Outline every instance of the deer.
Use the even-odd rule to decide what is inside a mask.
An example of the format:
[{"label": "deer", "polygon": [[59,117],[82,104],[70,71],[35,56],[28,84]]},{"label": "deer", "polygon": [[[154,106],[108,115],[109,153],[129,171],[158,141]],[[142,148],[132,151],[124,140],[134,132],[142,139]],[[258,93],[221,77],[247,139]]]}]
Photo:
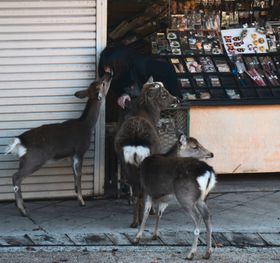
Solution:
[{"label": "deer", "polygon": [[126,177],[127,183],[131,186],[134,199],[136,200],[134,208],[133,221],[129,227],[136,228],[141,220],[143,212],[143,199],[139,177],[139,169],[142,162],[149,155],[159,152],[160,141],[156,125],[160,118],[161,111],[178,102],[177,98],[171,95],[163,85],[161,82],[152,82],[152,79],[148,79],[150,80],[144,84],[140,94],[136,102],[136,106],[132,108],[130,114],[121,125],[115,137],[115,149],[123,166],[126,173]]},{"label": "deer", "polygon": [[148,157],[142,162],[140,172],[140,178],[141,184],[144,190],[145,199],[143,220],[134,241],[135,245],[139,243],[142,237],[146,222],[148,218],[152,206],[157,206],[156,222],[153,234],[152,239],[156,240],[159,235],[158,229],[160,220],[164,211],[167,207],[169,202],[175,196],[178,202],[185,211],[189,213],[195,225],[194,235],[195,237],[190,251],[187,256],[187,259],[192,260],[197,251],[198,239],[200,232],[200,226],[202,218],[205,224],[207,233],[207,249],[203,259],[209,259],[212,252],[212,229],[210,215],[206,201],[209,194],[216,184],[216,177],[213,168],[203,161],[198,159],[208,158],[212,158],[214,155],[202,146],[196,139],[191,137],[187,138],[182,133],[172,148],[165,154],[152,155]]},{"label": "deer", "polygon": [[82,195],[81,184],[83,158],[90,145],[92,133],[98,118],[101,106],[108,92],[112,78],[111,74],[107,73],[98,81],[92,82],[87,89],[77,91],[74,95],[81,99],[88,98],[85,108],[80,117],[76,119],[71,119],[60,123],[48,124],[28,130],[16,137],[6,148],[6,154],[11,153],[19,157],[19,166],[18,171],[14,173],[12,179],[16,205],[23,216],[27,215],[22,196],[21,185],[24,178],[31,175],[45,164],[48,160],[56,160],[68,157],[72,157],[72,168],[74,176],[75,190],[77,194],[77,198],[81,206],[85,205]]}]

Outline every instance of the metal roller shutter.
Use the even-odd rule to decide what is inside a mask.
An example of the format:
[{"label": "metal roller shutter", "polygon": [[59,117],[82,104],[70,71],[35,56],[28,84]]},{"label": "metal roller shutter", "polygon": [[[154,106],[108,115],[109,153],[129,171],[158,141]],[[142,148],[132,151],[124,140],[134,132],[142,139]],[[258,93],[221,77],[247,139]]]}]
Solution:
[{"label": "metal roller shutter", "polygon": [[[74,92],[87,86],[96,76],[97,47],[96,18],[97,1],[37,1],[0,1],[0,159],[0,200],[14,198],[11,179],[18,166],[18,159],[10,155],[3,155],[6,145],[17,135],[30,128],[39,126],[48,123],[60,122],[70,118],[75,118],[79,116],[85,105],[85,101],[81,101],[73,96]],[[37,198],[71,196],[75,195],[72,171],[70,165],[70,161],[66,159],[56,162],[49,163],[31,176],[23,180],[23,198]],[[93,194],[94,182],[94,159],[95,148],[93,136],[93,141],[84,161],[82,184],[84,196]]]}]

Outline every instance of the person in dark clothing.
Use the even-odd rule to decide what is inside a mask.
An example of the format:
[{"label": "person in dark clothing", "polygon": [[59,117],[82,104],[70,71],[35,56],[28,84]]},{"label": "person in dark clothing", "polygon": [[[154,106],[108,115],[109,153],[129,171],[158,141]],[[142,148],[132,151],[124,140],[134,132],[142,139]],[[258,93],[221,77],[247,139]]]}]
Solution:
[{"label": "person in dark clothing", "polygon": [[149,78],[152,77],[154,81],[160,81],[172,95],[182,99],[182,96],[176,74],[173,66],[165,61],[160,60],[147,55],[138,54],[138,53],[126,47],[106,47],[102,52],[100,58],[98,71],[101,78],[105,72],[109,72],[113,73],[113,79],[111,83],[111,87],[117,98],[118,105],[124,109],[126,101],[130,101],[139,95],[144,83],[146,83]]}]

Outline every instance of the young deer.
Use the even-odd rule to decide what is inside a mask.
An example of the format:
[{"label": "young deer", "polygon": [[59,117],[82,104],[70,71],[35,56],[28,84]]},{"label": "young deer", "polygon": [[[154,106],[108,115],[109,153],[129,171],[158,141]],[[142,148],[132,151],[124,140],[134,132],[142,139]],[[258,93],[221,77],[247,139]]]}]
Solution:
[{"label": "young deer", "polygon": [[181,135],[177,144],[165,155],[153,155],[146,158],[142,163],[140,177],[141,182],[145,195],[145,204],[143,220],[139,231],[136,236],[134,242],[137,243],[141,240],[145,226],[152,204],[156,204],[158,208],[156,223],[153,235],[153,239],[157,239],[158,235],[158,227],[161,216],[168,205],[168,202],[174,195],[184,210],[190,214],[195,224],[195,228],[194,233],[195,237],[192,248],[186,259],[192,259],[197,250],[198,238],[200,231],[200,227],[201,219],[203,219],[206,226],[207,234],[207,251],[204,258],[208,259],[212,252],[211,237],[212,231],[209,212],[206,201],[208,195],[215,185],[216,181],[214,170],[206,163],[195,158],[210,158],[214,155],[207,150],[193,138],[186,139],[184,135]]},{"label": "young deer", "polygon": [[111,81],[111,74],[106,74],[97,82],[93,82],[87,89],[76,92],[75,96],[79,98],[89,97],[86,106],[81,116],[77,119],[73,119],[60,123],[45,125],[31,129],[16,137],[12,143],[6,148],[6,153],[12,153],[18,155],[19,159],[19,169],[13,176],[13,182],[16,204],[22,215],[26,216],[26,211],[24,207],[21,189],[21,185],[24,178],[30,175],[51,159],[59,159],[67,157],[72,157],[72,166],[75,183],[75,189],[79,202],[83,207],[85,204],[81,191],[82,164],[84,155],[88,149],[90,144],[92,132],[98,118],[101,105],[109,89]]}]

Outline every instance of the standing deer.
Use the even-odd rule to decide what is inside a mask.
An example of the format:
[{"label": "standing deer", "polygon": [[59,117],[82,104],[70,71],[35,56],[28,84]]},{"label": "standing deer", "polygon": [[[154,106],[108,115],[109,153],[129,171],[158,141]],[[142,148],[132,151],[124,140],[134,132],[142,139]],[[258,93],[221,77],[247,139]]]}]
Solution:
[{"label": "standing deer", "polygon": [[156,125],[160,118],[160,112],[165,109],[178,102],[178,100],[167,91],[161,82],[152,82],[144,84],[144,85],[138,98],[136,108],[132,110],[131,115],[125,119],[115,137],[115,148],[125,168],[127,178],[127,183],[132,186],[132,193],[136,200],[134,211],[133,221],[130,226],[134,228],[138,226],[139,222],[141,222],[141,217],[143,213],[143,200],[139,177],[139,169],[142,162],[149,154],[159,153],[160,140],[157,130]]},{"label": "standing deer", "polygon": [[156,223],[152,239],[157,239],[158,235],[158,228],[160,219],[170,200],[175,196],[177,200],[184,210],[190,214],[195,224],[195,228],[194,232],[195,238],[191,250],[187,256],[187,259],[191,259],[196,254],[201,221],[203,219],[206,226],[207,234],[207,250],[204,258],[208,259],[212,252],[212,247],[211,240],[212,230],[209,211],[206,202],[207,196],[216,184],[216,177],[213,168],[206,163],[195,158],[210,158],[214,156],[193,138],[186,139],[184,135],[181,135],[178,141],[166,155],[153,155],[148,157],[142,162],[140,176],[141,184],[144,189],[145,199],[145,204],[143,221],[134,241],[135,243],[139,243],[142,237],[146,221],[149,215],[150,210],[153,204],[157,205],[158,209]]},{"label": "standing deer", "polygon": [[79,201],[82,206],[86,205],[82,196],[81,187],[82,165],[84,156],[90,145],[92,133],[99,115],[101,105],[109,89],[112,77],[107,73],[98,81],[91,84],[87,89],[76,92],[75,96],[79,98],[89,97],[86,106],[81,116],[77,119],[71,119],[61,123],[50,124],[31,129],[16,137],[12,143],[6,148],[6,153],[12,153],[18,155],[19,159],[19,169],[13,176],[13,182],[16,204],[22,215],[26,216],[26,211],[24,207],[21,189],[23,179],[29,176],[51,159],[55,160],[67,157],[72,157],[72,166],[75,183],[75,190]]}]

